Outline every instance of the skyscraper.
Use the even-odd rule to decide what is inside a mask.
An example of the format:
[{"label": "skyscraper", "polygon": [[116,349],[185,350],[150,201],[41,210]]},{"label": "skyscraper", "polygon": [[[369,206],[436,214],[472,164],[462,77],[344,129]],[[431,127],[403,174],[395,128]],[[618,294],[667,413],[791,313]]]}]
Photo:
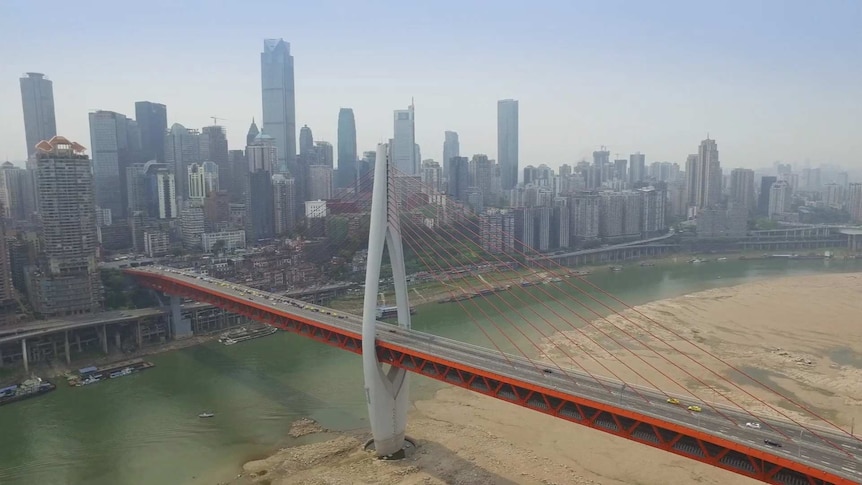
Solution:
[{"label": "skyscraper", "polygon": [[30,160],[30,167],[34,170],[38,210],[41,222],[40,235],[40,251],[36,267],[28,269],[27,290],[35,313],[44,317],[59,316],[95,312],[101,307],[102,292],[97,263],[97,252],[98,248],[93,174],[89,157],[83,154],[85,147],[56,135],[49,141],[42,141],[37,145],[38,150]]},{"label": "skyscraper", "polygon": [[166,106],[162,104],[145,101],[140,101],[135,103],[135,117],[139,127],[141,139],[141,158],[135,162],[145,162],[150,160],[165,161],[165,136],[167,132],[167,125]]},{"label": "skyscraper", "polygon": [[337,147],[338,153],[337,161],[338,169],[336,180],[336,187],[341,188],[354,186],[357,171],[356,169],[357,155],[356,132],[355,120],[353,110],[349,108],[341,108],[338,117]]},{"label": "skyscraper", "polygon": [[419,173],[419,160],[416,153],[415,134],[415,116],[413,103],[408,108],[407,110],[394,110],[394,137],[391,144],[392,162],[395,168],[403,175],[414,175]]},{"label": "skyscraper", "polygon": [[295,212],[294,216],[295,220],[299,220],[303,217],[305,208],[303,203],[309,199],[308,195],[309,189],[309,167],[314,164],[318,164],[318,153],[315,147],[313,135],[311,128],[305,125],[300,129],[299,136],[299,152],[295,169],[291,171],[294,181],[294,186],[295,202],[294,206]]},{"label": "skyscraper", "polygon": [[201,162],[200,149],[200,135],[197,130],[187,129],[178,122],[172,125],[165,139],[165,162],[171,169],[175,176],[177,183],[177,197],[182,200],[188,198],[187,168],[192,163]]},{"label": "skyscraper", "polygon": [[253,144],[255,139],[260,132],[260,131],[253,117],[253,119],[246,136],[246,146],[249,146]]},{"label": "skyscraper", "polygon": [[123,179],[127,168],[134,163],[129,134],[129,120],[122,114],[110,111],[98,111],[89,113],[89,122],[93,171],[95,182],[95,195],[97,207],[110,210],[113,218],[122,218],[125,214],[125,195],[122,189],[126,185]]},{"label": "skyscraper", "polygon": [[449,178],[453,177],[452,172],[451,159],[460,156],[460,146],[458,133],[453,131],[445,131],[444,134],[443,157],[443,165],[444,177]]},{"label": "skyscraper", "polygon": [[299,155],[311,155],[314,151],[314,143],[313,134],[311,128],[305,125],[300,129],[299,138]]},{"label": "skyscraper", "polygon": [[208,193],[206,189],[206,178],[203,166],[196,163],[193,163],[188,166],[188,171],[187,175],[188,179],[189,195],[189,200],[198,206],[202,206],[205,199]]},{"label": "skyscraper", "polygon": [[514,187],[518,182],[519,149],[518,106],[518,100],[507,99],[498,101],[497,108],[497,157],[501,170],[501,185],[503,190],[508,190]]},{"label": "skyscraper", "polygon": [[44,77],[43,73],[26,73],[26,77],[20,78],[20,87],[21,91],[27,149],[28,157],[36,152],[36,146],[40,141],[49,140],[56,135],[56,126],[53,93],[53,83]]},{"label": "skyscraper", "polygon": [[275,235],[275,214],[273,188],[272,180],[273,168],[278,162],[276,139],[261,132],[257,137],[252,145],[246,148],[248,163],[246,198],[246,227],[247,239],[253,243],[260,239],[270,238]]},{"label": "skyscraper", "polygon": [[593,152],[593,166],[591,172],[592,177],[587,187],[594,188],[602,187],[602,183],[610,179],[611,162],[610,161],[610,151],[604,146],[599,150]]},{"label": "skyscraper", "polygon": [[638,152],[630,155],[629,170],[629,182],[633,184],[644,181],[646,175],[645,170],[645,155]]},{"label": "skyscraper", "polygon": [[282,39],[266,39],[261,57],[262,110],[263,116],[263,131],[274,138],[278,156],[278,162],[275,172],[283,172],[295,168],[296,156],[295,93],[294,86],[294,67],[293,58],[290,52],[290,45]]},{"label": "skyscraper", "polygon": [[448,183],[447,194],[459,201],[466,201],[467,191],[471,184],[470,169],[469,160],[465,157],[457,156],[451,160],[451,172]]},{"label": "skyscraper", "polygon": [[[228,144],[224,127],[215,125],[202,128],[200,137],[201,147],[201,160],[214,162],[218,168],[218,173],[223,174],[229,173]],[[234,188],[230,186],[230,180],[225,179],[225,185],[224,189],[232,190]]]}]

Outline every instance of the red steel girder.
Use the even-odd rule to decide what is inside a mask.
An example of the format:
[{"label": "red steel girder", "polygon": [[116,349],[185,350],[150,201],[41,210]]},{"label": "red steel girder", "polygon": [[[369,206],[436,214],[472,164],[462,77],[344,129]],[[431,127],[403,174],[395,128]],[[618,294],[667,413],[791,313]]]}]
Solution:
[{"label": "red steel girder", "polygon": [[[849,485],[855,482],[809,466],[719,437],[622,408],[567,394],[480,369],[440,356],[431,355],[379,340],[377,347],[379,361],[453,385],[604,432],[618,436],[768,483],[781,484],[807,483],[813,485]],[[285,310],[271,308],[246,299],[215,293],[188,282],[145,271],[126,270],[146,286],[171,295],[180,296],[212,305],[323,343],[359,354],[361,350],[361,335],[334,327]]]}]

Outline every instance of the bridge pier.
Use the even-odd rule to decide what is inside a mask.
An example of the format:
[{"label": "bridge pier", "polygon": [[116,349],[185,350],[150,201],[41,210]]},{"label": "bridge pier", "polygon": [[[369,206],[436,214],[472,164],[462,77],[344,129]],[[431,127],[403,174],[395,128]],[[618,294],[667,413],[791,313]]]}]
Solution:
[{"label": "bridge pier", "polygon": [[64,332],[64,348],[67,366],[71,363],[70,346],[69,339],[68,330]]},{"label": "bridge pier", "polygon": [[25,373],[29,373],[29,366],[28,351],[26,343],[26,338],[22,338],[21,342],[22,350],[22,360],[25,372]]},{"label": "bridge pier", "polygon": [[390,366],[387,370],[379,361],[376,350],[376,311],[380,272],[384,245],[388,248],[393,275],[399,327],[410,328],[410,313],[402,244],[394,199],[389,192],[389,150],[386,144],[378,145],[372,196],[362,329],[362,354],[366,396],[375,452],[380,457],[402,458],[405,438],[409,390],[409,382],[406,370]]}]

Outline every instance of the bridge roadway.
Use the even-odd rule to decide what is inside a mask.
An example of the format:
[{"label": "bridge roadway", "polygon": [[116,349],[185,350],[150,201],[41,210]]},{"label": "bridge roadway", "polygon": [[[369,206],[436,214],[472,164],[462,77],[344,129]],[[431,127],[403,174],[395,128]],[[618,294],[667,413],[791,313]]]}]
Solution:
[{"label": "bridge roadway", "polygon": [[[423,354],[439,356],[471,367],[572,396],[577,396],[616,408],[622,408],[721,438],[848,479],[853,483],[862,482],[862,439],[828,429],[810,426],[804,428],[785,420],[752,415],[739,409],[696,400],[686,396],[669,394],[658,390],[602,377],[593,377],[581,371],[567,368],[557,369],[543,363],[512,355],[503,356],[498,351],[378,321],[378,341],[393,344]],[[147,267],[134,270],[170,277],[203,289],[210,293],[228,295],[319,322],[352,334],[361,335],[362,318],[236,284],[170,268]],[[689,405],[701,405],[702,413],[686,410]],[[746,426],[748,422],[760,422],[762,429],[753,429]],[[765,445],[764,438],[779,443],[781,448]],[[679,406],[667,403],[669,396],[680,400]]]}]

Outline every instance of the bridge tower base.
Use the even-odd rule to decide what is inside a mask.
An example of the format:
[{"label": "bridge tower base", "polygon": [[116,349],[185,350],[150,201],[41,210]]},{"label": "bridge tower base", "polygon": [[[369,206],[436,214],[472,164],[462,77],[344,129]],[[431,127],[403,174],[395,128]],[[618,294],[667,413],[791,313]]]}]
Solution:
[{"label": "bridge tower base", "polygon": [[398,326],[410,329],[410,314],[403,249],[395,198],[392,192],[393,176],[389,169],[390,151],[386,144],[380,144],[377,149],[372,196],[362,329],[362,354],[365,389],[375,453],[380,457],[391,458],[401,458],[404,452],[409,389],[409,382],[406,370],[389,366],[387,370],[378,360],[376,349],[376,313],[380,274],[384,245],[387,247],[393,274],[398,322]]}]

